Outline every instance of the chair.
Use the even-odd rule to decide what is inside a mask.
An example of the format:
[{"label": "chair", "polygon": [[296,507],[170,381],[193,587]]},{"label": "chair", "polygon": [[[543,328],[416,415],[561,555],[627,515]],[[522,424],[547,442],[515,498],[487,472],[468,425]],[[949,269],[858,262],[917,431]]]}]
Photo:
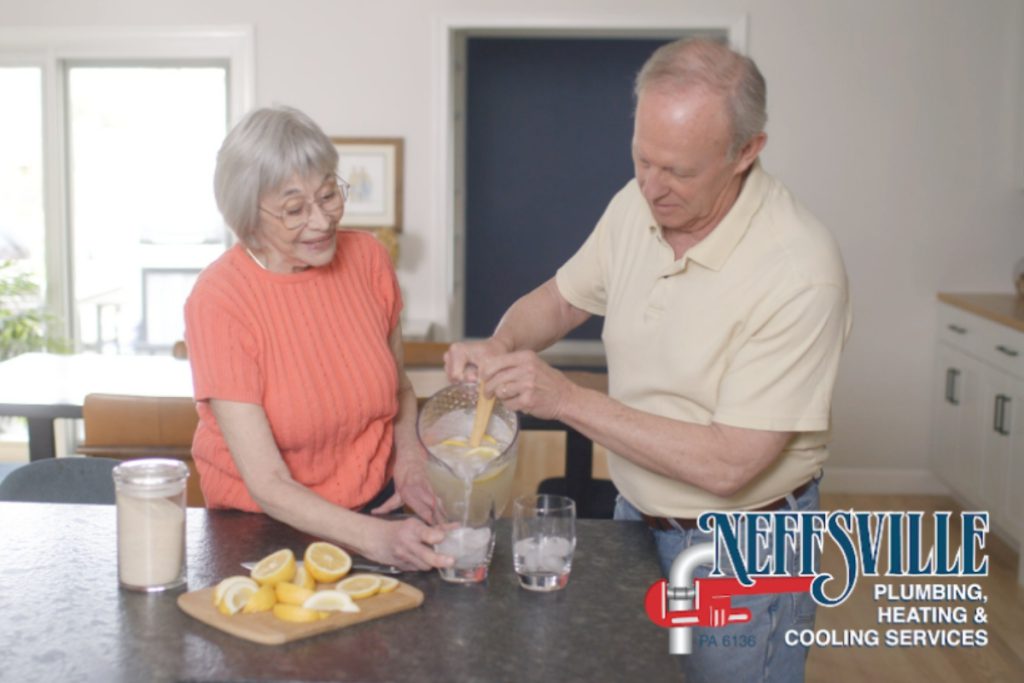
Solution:
[{"label": "chair", "polygon": [[32,461],[13,470],[0,483],[0,501],[88,504],[115,504],[115,489],[111,471],[121,461],[110,458],[61,457]]},{"label": "chair", "polygon": [[192,439],[198,423],[198,416],[192,399],[183,397],[152,397],[99,394],[86,395],[83,405],[85,439],[76,452],[90,456],[100,456],[120,461],[144,457],[174,458],[185,462],[190,472],[187,485],[187,504],[191,507],[203,507],[205,503],[199,484],[199,477],[191,453]]},{"label": "chair", "polygon": [[522,430],[541,431],[562,431],[566,432],[565,461],[565,476],[547,478],[541,481],[536,489],[538,493],[565,495],[576,501],[578,518],[612,519],[618,490],[610,480],[595,478],[593,474],[593,442],[578,431],[558,421],[540,419],[527,415],[521,415],[520,426]]},{"label": "chair", "polygon": [[444,355],[450,344],[446,342],[436,342],[405,340],[403,346],[404,366],[408,368],[444,368]]}]

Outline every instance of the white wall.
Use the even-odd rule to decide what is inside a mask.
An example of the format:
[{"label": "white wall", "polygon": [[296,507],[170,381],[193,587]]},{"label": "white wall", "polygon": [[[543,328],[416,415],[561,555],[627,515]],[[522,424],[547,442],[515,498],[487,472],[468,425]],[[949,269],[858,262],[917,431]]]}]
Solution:
[{"label": "white wall", "polygon": [[403,136],[406,141],[405,231],[400,275],[410,317],[445,320],[449,278],[447,226],[441,224],[443,202],[439,148],[440,25],[457,18],[591,23],[650,18],[652,25],[683,22],[689,17],[749,17],[749,53],[758,61],[769,83],[769,144],[764,161],[837,234],[848,265],[857,321],[843,364],[834,407],[834,468],[891,468],[884,480],[907,486],[929,485],[919,474],[926,467],[932,336],[936,291],[1010,291],[1012,265],[1024,254],[1024,179],[1020,173],[1023,9],[1020,0],[895,0],[891,2],[855,0],[737,0],[689,2],[678,0],[394,0],[369,3],[351,0],[178,0],[174,3],[132,0],[0,0],[0,25],[130,26],[248,24],[256,28],[257,103],[288,103],[309,112],[332,135]]}]

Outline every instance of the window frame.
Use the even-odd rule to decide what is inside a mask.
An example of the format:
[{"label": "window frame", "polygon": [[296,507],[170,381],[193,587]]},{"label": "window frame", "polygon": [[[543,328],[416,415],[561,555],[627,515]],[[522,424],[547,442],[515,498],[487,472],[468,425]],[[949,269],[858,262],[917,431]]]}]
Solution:
[{"label": "window frame", "polygon": [[76,339],[73,292],[74,272],[70,218],[68,131],[66,118],[68,90],[66,76],[69,67],[83,64],[137,65],[148,62],[195,64],[200,61],[227,63],[227,127],[233,125],[255,103],[255,56],[254,33],[252,26],[233,26],[164,28],[144,27],[0,27],[0,66],[36,67],[41,69],[42,80],[44,209],[45,223],[46,307],[64,326],[61,332],[68,338]]}]

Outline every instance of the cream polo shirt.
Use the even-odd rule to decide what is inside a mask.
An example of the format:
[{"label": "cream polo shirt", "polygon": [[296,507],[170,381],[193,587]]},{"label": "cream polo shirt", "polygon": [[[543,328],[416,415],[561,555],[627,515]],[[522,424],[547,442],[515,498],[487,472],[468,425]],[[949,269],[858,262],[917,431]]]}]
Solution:
[{"label": "cream polo shirt", "polygon": [[577,308],[605,317],[602,336],[607,356],[610,395],[630,407],[664,417],[704,425],[714,422],[738,427],[798,433],[776,461],[737,494],[726,499],[644,469],[625,458],[609,452],[609,471],[620,492],[641,511],[656,516],[695,518],[704,510],[756,509],[791,492],[817,474],[826,460],[831,398],[841,350],[850,328],[851,316],[844,265],[833,237],[782,185],[755,164],[736,201],[718,227],[676,261],[634,179],[618,192],[582,248],[557,272],[556,281],[562,296]]}]

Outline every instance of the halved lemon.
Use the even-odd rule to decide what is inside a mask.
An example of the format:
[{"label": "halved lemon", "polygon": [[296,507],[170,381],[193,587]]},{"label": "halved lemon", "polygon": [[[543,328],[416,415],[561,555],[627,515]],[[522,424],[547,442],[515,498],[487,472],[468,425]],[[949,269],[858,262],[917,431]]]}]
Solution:
[{"label": "halved lemon", "polygon": [[309,573],[305,566],[304,562],[297,562],[297,571],[291,582],[298,586],[312,590],[315,589],[316,583],[313,577]]},{"label": "halved lemon", "polygon": [[352,598],[356,600],[367,598],[376,594],[379,590],[381,586],[381,580],[377,577],[366,573],[346,578],[338,584],[337,590],[345,592]]},{"label": "halved lemon", "polygon": [[267,611],[273,608],[277,601],[275,587],[270,585],[264,585],[257,590],[251,595],[241,611],[244,613],[254,613]]},{"label": "halved lemon", "polygon": [[335,545],[325,542],[316,542],[309,545],[304,554],[304,565],[311,576],[318,582],[327,583],[337,581],[346,575],[351,568],[352,562],[351,558],[347,552]]},{"label": "halved lemon", "polygon": [[313,594],[312,589],[299,586],[289,582],[281,582],[274,586],[277,602],[295,605],[302,605],[305,600]]},{"label": "halved lemon", "polygon": [[248,585],[254,590],[259,588],[258,583],[248,576],[237,575],[228,577],[218,583],[215,589],[213,600],[215,606],[220,604],[226,591],[230,586],[238,584]]},{"label": "halved lemon", "polygon": [[302,606],[283,603],[276,603],[273,608],[273,613],[275,617],[282,620],[297,623],[313,622],[326,617],[328,613],[306,608]]},{"label": "halved lemon", "polygon": [[289,549],[281,549],[261,559],[251,571],[251,577],[262,585],[276,585],[277,583],[291,581],[296,572],[296,563],[294,553]]},{"label": "halved lemon", "polygon": [[387,576],[383,576],[374,574],[373,576],[380,579],[381,583],[377,594],[383,594],[391,592],[398,588],[400,582],[393,577]]},{"label": "halved lemon", "polygon": [[355,604],[352,597],[346,592],[339,590],[323,590],[315,593],[302,604],[303,608],[326,612],[336,611],[347,612],[359,612],[360,608]]},{"label": "halved lemon", "polygon": [[238,613],[247,603],[252,595],[256,593],[258,589],[248,584],[236,582],[227,587],[224,592],[221,601],[217,604],[217,608],[221,613],[229,616]]}]

